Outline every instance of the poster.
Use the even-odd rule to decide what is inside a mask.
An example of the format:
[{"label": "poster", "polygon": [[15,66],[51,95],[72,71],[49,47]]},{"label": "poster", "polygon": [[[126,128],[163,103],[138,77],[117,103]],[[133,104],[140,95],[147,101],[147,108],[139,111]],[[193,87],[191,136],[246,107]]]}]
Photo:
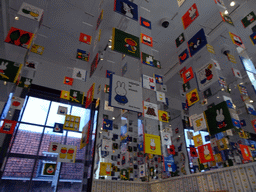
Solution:
[{"label": "poster", "polygon": [[161,102],[165,102],[166,100],[165,93],[157,91],[156,92],[157,101]]},{"label": "poster", "polygon": [[90,77],[91,77],[97,68],[99,60],[99,54],[98,52],[95,56],[95,57],[91,64],[90,71]]},{"label": "poster", "polygon": [[18,14],[22,16],[26,17],[30,19],[35,20],[39,22],[41,19],[43,15],[44,11],[44,10],[34,6],[27,3],[23,2],[17,14]]},{"label": "poster", "polygon": [[142,89],[141,82],[136,81],[126,78],[115,75],[112,75],[112,77],[110,80],[110,90],[109,105],[115,107],[123,109],[125,109],[137,112],[143,112],[142,99]]},{"label": "poster", "polygon": [[163,76],[155,74],[154,73],[154,77],[155,79],[157,84],[163,85]]},{"label": "poster", "polygon": [[11,100],[11,103],[10,108],[20,110],[22,109],[25,99],[18,97],[13,96]]},{"label": "poster", "polygon": [[251,24],[256,20],[256,16],[253,11],[251,12],[242,19],[241,21],[244,27],[245,28],[249,26]]},{"label": "poster", "polygon": [[229,34],[233,43],[238,46],[243,48],[244,50],[245,47],[240,37],[230,32],[229,33]]},{"label": "poster", "polygon": [[153,56],[143,52],[141,52],[141,63],[154,67],[155,67],[153,62],[154,58]]},{"label": "poster", "polygon": [[102,176],[111,176],[112,167],[112,163],[110,163],[100,162],[100,171],[99,175]]},{"label": "poster", "polygon": [[189,9],[182,17],[182,20],[184,28],[185,30],[199,15],[199,14],[196,4],[194,3]]},{"label": "poster", "polygon": [[91,41],[92,37],[83,33],[80,33],[79,41],[90,45],[91,43]]},{"label": "poster", "polygon": [[188,106],[192,106],[194,104],[199,101],[199,97],[197,89],[196,88],[186,94],[186,97],[188,102]]},{"label": "poster", "polygon": [[171,137],[171,133],[167,132],[161,132],[161,137],[162,145],[172,145]]},{"label": "poster", "polygon": [[185,37],[183,32],[175,41],[176,43],[176,47],[178,48],[181,44],[185,42]]},{"label": "poster", "polygon": [[3,124],[0,129],[0,133],[10,134],[12,135],[16,126],[17,122],[13,120],[9,120],[5,119],[3,120]]},{"label": "poster", "polygon": [[179,60],[180,64],[181,64],[186,61],[189,57],[189,54],[187,49],[185,49],[179,56]]},{"label": "poster", "polygon": [[192,140],[193,138],[193,132],[191,131],[187,131],[187,138]]},{"label": "poster", "polygon": [[140,179],[141,177],[145,177],[146,175],[146,168],[145,164],[141,164],[143,165],[139,165],[139,175]]},{"label": "poster", "polygon": [[114,11],[115,11],[130,18],[135,20],[138,21],[138,6],[134,3],[128,0],[115,0],[114,3]]},{"label": "poster", "polygon": [[103,119],[103,130],[112,130],[113,128],[113,121],[108,119]]},{"label": "poster", "polygon": [[41,55],[42,55],[44,51],[44,47],[36,44],[33,44],[31,50],[31,52]]},{"label": "poster", "polygon": [[140,25],[148,29],[151,29],[151,22],[148,20],[142,17],[140,17]]},{"label": "poster", "polygon": [[199,135],[193,136],[194,144],[194,146],[197,147],[203,145],[203,142],[201,134],[197,134]]},{"label": "poster", "polygon": [[210,135],[213,135],[220,132],[225,131],[234,127],[233,124],[230,113],[229,114],[229,109],[227,106],[226,101],[224,101],[208,109],[204,112],[206,117],[208,129]]},{"label": "poster", "polygon": [[61,93],[60,98],[64,99],[69,100],[70,96],[70,92],[68,91],[62,90]]},{"label": "poster", "polygon": [[187,70],[186,68],[182,74],[182,76],[184,84],[188,82],[192,79],[194,78],[194,74],[192,68],[193,67],[189,67]]},{"label": "poster", "polygon": [[211,145],[212,144],[206,144],[198,147],[198,151],[199,155],[200,163],[203,163],[201,164],[205,163],[216,160],[214,158],[213,151]]},{"label": "poster", "polygon": [[140,42],[139,38],[133,35],[127,33],[118,29],[114,28],[113,27],[112,40],[112,50],[114,50],[122,53],[133,57],[140,58]]},{"label": "poster", "polygon": [[145,134],[145,139],[144,143],[145,147],[145,153],[157,155],[161,155],[161,149],[160,136],[148,134]]},{"label": "poster", "polygon": [[64,80],[63,84],[64,82],[64,84],[72,86],[73,85],[73,81],[74,79],[70,77],[66,77],[65,75]]},{"label": "poster", "polygon": [[201,114],[194,116],[193,117],[191,120],[195,133],[196,132],[200,130],[206,129],[207,127],[206,122],[204,116],[204,115],[202,112]]},{"label": "poster", "polygon": [[143,87],[144,88],[156,91],[156,85],[155,78],[145,75],[142,75],[142,79]]},{"label": "poster", "polygon": [[228,108],[235,109],[232,99],[233,98],[228,97],[223,95],[224,102],[225,101],[226,101]]},{"label": "poster", "polygon": [[34,34],[17,28],[11,27],[5,40],[6,43],[14,44],[15,45],[28,49],[30,48],[34,35]]},{"label": "poster", "polygon": [[93,83],[89,90],[87,92],[85,106],[85,108],[88,108],[91,104],[94,98],[94,95],[95,83]]},{"label": "poster", "polygon": [[63,133],[63,124],[57,123],[54,124],[53,132],[59,133]]},{"label": "poster", "polygon": [[83,61],[89,62],[90,53],[88,51],[80,50],[82,49],[77,49],[77,51],[76,58]]},{"label": "poster", "polygon": [[86,146],[89,142],[90,133],[91,127],[91,121],[90,119],[84,127],[83,127],[81,140],[80,143],[80,149],[81,149]]},{"label": "poster", "polygon": [[72,145],[66,145],[55,142],[51,142],[49,147],[48,152],[57,153],[59,154],[57,160],[57,162],[74,163],[75,163],[76,154],[77,150],[77,147]]},{"label": "poster", "polygon": [[169,122],[169,119],[168,112],[160,110],[158,110],[158,113],[159,121],[167,123]]},{"label": "poster", "polygon": [[25,68],[30,69],[35,71],[35,69],[36,71],[39,64],[39,62],[31,60],[27,60],[25,64]]},{"label": "poster", "polygon": [[142,43],[151,47],[153,47],[153,41],[152,37],[149,36],[142,33],[141,34],[141,43]]},{"label": "poster", "polygon": [[55,175],[56,167],[56,163],[44,163],[43,166],[43,175],[46,176],[54,176]]},{"label": "poster", "polygon": [[79,91],[71,89],[70,90],[70,94],[69,101],[81,104],[84,104],[84,92]]},{"label": "poster", "polygon": [[223,138],[216,141],[217,145],[219,151],[226,150],[228,147],[226,140],[226,139],[224,136]]},{"label": "poster", "polygon": [[143,104],[143,111],[144,117],[152,119],[158,120],[158,108],[157,104],[152,103],[144,101]]},{"label": "poster", "polygon": [[177,0],[178,5],[179,7],[187,0]]},{"label": "poster", "polygon": [[240,149],[244,160],[248,160],[249,161],[253,160],[251,153],[248,146],[246,145],[239,144]]},{"label": "poster", "polygon": [[208,87],[214,83],[218,81],[218,76],[217,72],[213,63],[208,63],[196,71],[196,74],[198,86],[200,91]]},{"label": "poster", "polygon": [[79,116],[67,115],[66,115],[64,124],[63,129],[67,130],[78,131],[79,131],[80,123],[80,118]]},{"label": "poster", "polygon": [[188,42],[189,52],[190,50],[190,56],[192,57],[194,55],[201,49],[205,46],[207,45],[207,41],[204,30],[203,28],[197,32]]},{"label": "poster", "polygon": [[121,180],[129,180],[129,171],[126,169],[121,169],[120,174]]},{"label": "poster", "polygon": [[104,106],[104,110],[108,111],[112,111],[113,113],[114,109],[114,108],[110,106],[109,107],[109,102],[107,101],[105,101]]},{"label": "poster", "polygon": [[112,140],[104,139],[102,139],[102,145],[101,150],[104,151],[112,151],[112,144],[113,144]]},{"label": "poster", "polygon": [[86,70],[81,69],[77,68],[75,68],[74,67],[73,72],[72,78],[77,79],[83,81],[87,80],[86,79],[86,72],[87,74]]},{"label": "poster", "polygon": [[24,77],[21,77],[18,83],[18,87],[26,88],[30,88],[32,83],[32,79]]},{"label": "poster", "polygon": [[14,84],[17,80],[22,66],[22,64],[16,63],[8,60],[2,59],[0,59],[0,80],[11,82],[14,82]]}]

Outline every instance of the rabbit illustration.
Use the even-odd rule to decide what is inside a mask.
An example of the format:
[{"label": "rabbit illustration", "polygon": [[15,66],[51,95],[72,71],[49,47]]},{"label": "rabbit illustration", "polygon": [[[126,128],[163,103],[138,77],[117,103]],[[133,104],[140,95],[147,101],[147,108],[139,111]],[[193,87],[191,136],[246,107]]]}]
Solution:
[{"label": "rabbit illustration", "polygon": [[4,74],[4,72],[7,68],[8,62],[4,63],[3,61],[0,66],[0,73]]},{"label": "rabbit illustration", "polygon": [[25,79],[27,80],[24,82],[24,85],[26,88],[30,86],[31,83],[29,79]]},{"label": "rabbit illustration", "polygon": [[216,115],[217,126],[219,129],[222,128],[226,127],[227,125],[225,122],[225,118],[223,114],[223,109],[219,109],[221,110],[216,110],[217,116]]},{"label": "rabbit illustration", "polygon": [[73,122],[71,122],[69,126],[71,128],[73,128]]},{"label": "rabbit illustration", "polygon": [[150,146],[151,150],[155,150],[156,148],[155,144],[155,140],[153,139],[151,139]]},{"label": "rabbit illustration", "polygon": [[40,47],[37,48],[37,53],[40,54],[44,53],[43,52],[43,49]]},{"label": "rabbit illustration", "polygon": [[189,10],[189,16],[191,19],[191,20],[195,19],[196,15],[196,8],[195,10],[192,6],[191,10]]},{"label": "rabbit illustration", "polygon": [[151,90],[155,90],[155,83],[153,78],[149,78],[149,85]]},{"label": "rabbit illustration", "polygon": [[249,156],[248,151],[247,152],[246,148],[244,148],[244,152],[247,158]]},{"label": "rabbit illustration", "polygon": [[251,22],[255,19],[254,18],[250,13],[247,17],[247,20]]},{"label": "rabbit illustration", "polygon": [[131,10],[135,9],[133,7],[129,5],[124,2],[123,1],[122,9],[122,13],[123,13],[127,16],[131,18],[133,18],[133,11]]},{"label": "rabbit illustration", "polygon": [[76,99],[77,97],[77,92],[74,92],[73,94],[73,98]]},{"label": "rabbit illustration", "polygon": [[75,124],[74,126],[75,130],[78,130],[78,124]]},{"label": "rabbit illustration", "polygon": [[65,127],[69,127],[69,122],[66,122]]},{"label": "rabbit illustration", "polygon": [[210,152],[208,148],[208,146],[204,146],[204,157],[206,160],[210,160],[212,157]]},{"label": "rabbit illustration", "polygon": [[107,165],[106,172],[107,175],[109,175],[111,171],[110,165]]},{"label": "rabbit illustration", "polygon": [[115,89],[116,95],[114,99],[120,104],[125,105],[128,101],[127,97],[126,96],[127,92],[125,88],[125,84],[123,81],[122,83],[119,81],[117,81],[117,85]]},{"label": "rabbit illustration", "polygon": [[153,60],[152,56],[148,56],[150,57],[146,57],[146,64],[153,64]]}]

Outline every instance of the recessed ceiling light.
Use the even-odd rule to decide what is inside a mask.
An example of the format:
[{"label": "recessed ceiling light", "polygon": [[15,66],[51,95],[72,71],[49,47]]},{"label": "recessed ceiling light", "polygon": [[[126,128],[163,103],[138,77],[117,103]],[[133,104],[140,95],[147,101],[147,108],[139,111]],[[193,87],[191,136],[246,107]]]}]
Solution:
[{"label": "recessed ceiling light", "polygon": [[112,117],[113,120],[115,120],[115,117]]},{"label": "recessed ceiling light", "polygon": [[6,83],[8,82],[4,81],[4,85],[8,84]]},{"label": "recessed ceiling light", "polygon": [[222,88],[221,91],[224,91],[225,89],[226,88]]},{"label": "recessed ceiling light", "polygon": [[226,11],[223,13],[227,15],[229,13],[228,10],[224,10]]},{"label": "recessed ceiling light", "polygon": [[250,103],[253,103],[255,101],[251,100],[250,99]]},{"label": "recessed ceiling light", "polygon": [[219,98],[219,96],[216,97]]},{"label": "recessed ceiling light", "polygon": [[15,20],[19,20],[19,16],[18,18],[16,15]]},{"label": "recessed ceiling light", "polygon": [[112,48],[112,46],[110,45],[107,47]]},{"label": "recessed ceiling light", "polygon": [[230,4],[230,6],[234,6],[236,4],[235,1],[231,1]]}]

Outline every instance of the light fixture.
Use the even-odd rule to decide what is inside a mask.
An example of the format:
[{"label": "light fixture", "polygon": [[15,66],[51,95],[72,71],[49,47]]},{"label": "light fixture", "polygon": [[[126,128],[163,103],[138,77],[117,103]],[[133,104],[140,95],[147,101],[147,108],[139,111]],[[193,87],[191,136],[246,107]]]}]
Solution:
[{"label": "light fixture", "polygon": [[112,42],[112,39],[109,39],[109,42]]},{"label": "light fixture", "polygon": [[103,58],[100,58],[100,60],[103,60]]},{"label": "light fixture", "polygon": [[171,127],[173,125],[168,125]]},{"label": "light fixture", "polygon": [[236,2],[235,4],[235,1],[231,1],[230,4],[231,7],[235,6]]},{"label": "light fixture", "polygon": [[251,100],[248,102],[252,103],[255,101]]},{"label": "light fixture", "polygon": [[115,117],[112,117],[113,120],[115,120]]},{"label": "light fixture", "polygon": [[15,20],[19,20],[19,17],[17,16],[16,15]]},{"label": "light fixture", "polygon": [[231,91],[231,88],[229,88],[229,91]]},{"label": "light fixture", "polygon": [[102,130],[103,130],[102,126],[101,129]]},{"label": "light fixture", "polygon": [[4,85],[8,84],[6,83],[8,82],[4,81]]},{"label": "light fixture", "polygon": [[225,89],[226,88],[222,88],[221,91],[224,91]]},{"label": "light fixture", "polygon": [[242,85],[244,83],[242,82],[238,84]]},{"label": "light fixture", "polygon": [[219,98],[219,96],[216,97]]},{"label": "light fixture", "polygon": [[224,13],[225,14],[227,15],[229,13],[228,10],[225,10]]},{"label": "light fixture", "polygon": [[107,47],[112,48],[112,46],[110,45]]}]

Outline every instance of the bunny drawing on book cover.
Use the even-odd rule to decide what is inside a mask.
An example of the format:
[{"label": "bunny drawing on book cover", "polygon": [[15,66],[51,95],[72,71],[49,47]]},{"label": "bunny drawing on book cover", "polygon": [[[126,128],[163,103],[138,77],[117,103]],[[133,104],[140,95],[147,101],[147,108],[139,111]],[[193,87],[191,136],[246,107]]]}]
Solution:
[{"label": "bunny drawing on book cover", "polygon": [[204,157],[206,160],[210,160],[212,157],[210,152],[208,148],[208,146],[204,146]]},{"label": "bunny drawing on book cover", "polygon": [[223,114],[223,109],[219,109],[221,110],[216,110],[217,116],[216,115],[217,127],[220,129],[226,127],[227,125],[225,121],[225,116]]},{"label": "bunny drawing on book cover", "polygon": [[128,100],[126,96],[127,92],[125,88],[125,84],[123,81],[122,83],[119,81],[117,81],[117,85],[115,89],[115,91],[116,95],[114,99],[119,103],[119,104],[124,105],[128,102]]},{"label": "bunny drawing on book cover", "polygon": [[155,144],[155,140],[153,139],[149,139],[151,140],[150,145],[151,150],[155,150],[156,148]]}]

